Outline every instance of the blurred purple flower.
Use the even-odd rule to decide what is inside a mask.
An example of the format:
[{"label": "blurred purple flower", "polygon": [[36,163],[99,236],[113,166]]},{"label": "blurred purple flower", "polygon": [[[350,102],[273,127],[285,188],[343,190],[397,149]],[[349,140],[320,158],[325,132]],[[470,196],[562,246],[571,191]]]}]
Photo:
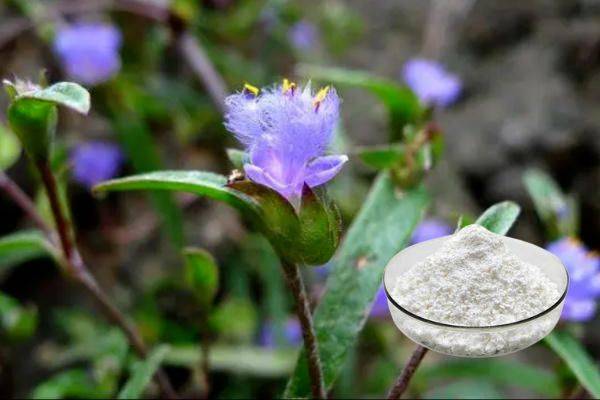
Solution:
[{"label": "blurred purple flower", "polygon": [[293,47],[301,51],[307,51],[313,49],[317,45],[319,38],[318,30],[314,24],[305,20],[301,20],[290,27],[288,31],[288,38]]},{"label": "blurred purple flower", "polygon": [[[289,318],[283,327],[282,338],[285,344],[289,346],[298,346],[303,340],[301,327],[299,321],[295,318]],[[258,340],[259,345],[263,347],[272,348],[276,347],[277,343],[276,333],[274,328],[272,322],[268,321],[261,328]]]},{"label": "blurred purple flower", "polygon": [[303,89],[285,80],[283,85],[266,89],[260,95],[258,89],[247,84],[242,92],[228,96],[226,102],[225,126],[245,146],[249,156],[249,163],[244,165],[245,172],[249,179],[257,183],[272,188],[292,202],[301,196],[302,187],[305,183],[310,187],[320,186],[330,180],[337,174],[348,159],[346,155],[323,155],[331,142],[334,128],[338,120],[340,99],[334,89],[323,88],[314,96],[309,84]]},{"label": "blurred purple flower", "polygon": [[61,27],[57,32],[54,41],[54,50],[70,78],[84,84],[95,85],[106,81],[119,71],[121,64],[119,53],[121,42],[121,34],[117,28],[109,24],[95,22],[93,23],[78,23]]},{"label": "blurred purple flower", "polygon": [[571,321],[585,321],[589,320],[594,316],[596,309],[596,301],[600,294],[600,257],[587,249],[585,245],[573,238],[564,238],[548,244],[547,249],[558,257],[563,263],[569,272],[570,282],[569,287],[562,314],[563,319]]},{"label": "blurred purple flower", "polygon": [[403,78],[406,83],[415,93],[422,102],[428,105],[443,107],[447,107],[457,100],[462,90],[462,84],[460,79],[457,75],[450,73],[440,64],[436,61],[418,58],[416,58],[407,62],[404,66],[402,73]]},{"label": "blurred purple flower", "polygon": [[370,317],[375,318],[387,318],[390,314],[387,301],[387,296],[384,288],[382,284],[377,293],[370,312]]},{"label": "blurred purple flower", "polygon": [[120,168],[124,158],[121,150],[117,145],[105,142],[95,141],[80,144],[74,148],[70,155],[70,161],[73,167],[73,178],[79,183],[88,188],[92,187],[96,184],[104,180],[110,179],[116,176]]},{"label": "blurred purple flower", "polygon": [[441,220],[433,218],[428,218],[421,222],[415,229],[410,242],[414,244],[444,236],[452,234],[454,230],[450,225]]}]

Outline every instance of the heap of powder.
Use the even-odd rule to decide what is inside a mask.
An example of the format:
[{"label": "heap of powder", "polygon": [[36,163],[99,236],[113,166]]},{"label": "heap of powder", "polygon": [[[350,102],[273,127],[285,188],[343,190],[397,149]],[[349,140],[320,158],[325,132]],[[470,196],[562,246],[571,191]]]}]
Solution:
[{"label": "heap of powder", "polygon": [[535,315],[547,309],[557,301],[560,295],[557,286],[536,266],[522,261],[508,250],[501,237],[478,225],[469,225],[458,232],[446,241],[438,251],[425,259],[400,276],[393,292],[395,299],[405,308],[415,314],[434,321],[463,326],[488,326],[515,322]]}]

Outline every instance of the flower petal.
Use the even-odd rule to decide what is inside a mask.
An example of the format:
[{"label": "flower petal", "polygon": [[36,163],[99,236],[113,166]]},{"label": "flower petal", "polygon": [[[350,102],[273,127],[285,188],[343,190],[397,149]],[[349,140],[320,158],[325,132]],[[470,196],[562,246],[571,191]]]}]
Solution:
[{"label": "flower petal", "polygon": [[340,171],[344,164],[348,161],[348,157],[345,155],[334,155],[330,156],[319,157],[308,164],[304,181],[311,187],[318,186],[332,179]]}]

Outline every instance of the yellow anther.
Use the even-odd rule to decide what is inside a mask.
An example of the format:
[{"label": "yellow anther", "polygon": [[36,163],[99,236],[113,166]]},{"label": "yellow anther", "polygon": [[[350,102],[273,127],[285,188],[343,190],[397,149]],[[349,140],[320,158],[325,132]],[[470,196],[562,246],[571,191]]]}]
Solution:
[{"label": "yellow anther", "polygon": [[283,79],[282,90],[283,93],[286,93],[291,90],[292,91],[297,87],[296,83],[288,80],[289,79]]},{"label": "yellow anther", "polygon": [[327,86],[325,87],[320,89],[313,99],[313,106],[316,107],[324,100],[328,93],[331,87]]},{"label": "yellow anther", "polygon": [[248,83],[245,83],[244,86],[244,91],[250,92],[251,93],[255,96],[257,96],[259,92],[259,88],[256,87]]}]

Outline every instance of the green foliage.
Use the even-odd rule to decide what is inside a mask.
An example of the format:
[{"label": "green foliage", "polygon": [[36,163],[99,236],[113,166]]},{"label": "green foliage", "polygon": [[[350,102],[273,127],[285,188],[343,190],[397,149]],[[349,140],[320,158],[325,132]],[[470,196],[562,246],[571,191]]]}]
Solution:
[{"label": "green foliage", "polygon": [[57,254],[55,254],[52,246],[40,231],[34,230],[28,231],[19,231],[0,238],[0,277],[4,275],[13,267],[30,260],[46,256],[50,256],[58,260]]},{"label": "green foliage", "polygon": [[169,347],[165,345],[161,345],[152,350],[152,351],[145,360],[135,361],[131,368],[132,373],[125,385],[119,393],[117,399],[138,399],[142,395],[144,390],[151,381],[153,376],[157,371],[169,351]]},{"label": "green foliage", "polygon": [[183,252],[185,260],[185,281],[188,287],[192,290],[195,297],[199,302],[202,307],[206,310],[213,301],[218,289],[219,269],[212,255],[205,250],[193,248],[186,248]]},{"label": "green foliage", "polygon": [[[209,364],[212,371],[227,372],[240,375],[267,378],[278,378],[285,377],[293,370],[296,352],[294,349],[270,349],[257,347],[216,344],[211,347],[209,354]],[[199,364],[203,355],[200,346],[174,346],[164,360],[164,365],[171,366],[193,368]]]},{"label": "green foliage", "polygon": [[16,136],[4,125],[0,123],[0,172],[8,169],[17,162],[21,154],[22,149],[18,140]]},{"label": "green foliage", "polygon": [[[331,274],[328,279],[326,291],[314,313],[314,321],[323,367],[326,388],[330,389],[344,363],[346,355],[355,342],[367,318],[371,304],[381,284],[384,267],[391,257],[408,243],[412,231],[421,218],[429,202],[428,196],[423,189],[417,189],[404,193],[399,193],[395,188],[389,176],[383,172],[376,180],[367,199],[358,215],[352,224],[331,266]],[[311,393],[305,355],[302,353],[295,371],[288,383],[285,395],[291,397],[303,397]]]},{"label": "green foliage", "polygon": [[417,123],[421,121],[425,113],[418,99],[412,91],[394,81],[374,76],[366,72],[318,66],[303,64],[298,67],[298,74],[309,77],[312,79],[330,82],[334,84],[345,85],[362,88],[368,90],[380,100],[386,107],[389,113],[390,121],[391,140],[394,141],[400,138],[405,125]]},{"label": "green foliage", "polygon": [[475,223],[484,227],[490,231],[500,235],[505,235],[515,222],[520,212],[520,206],[514,202],[508,201],[503,201],[505,202],[498,203],[490,207],[482,213]]},{"label": "green foliage", "polygon": [[38,316],[37,309],[33,306],[29,306],[23,307],[13,298],[4,294],[0,293],[0,333],[3,339],[12,342],[16,342],[29,339],[35,333],[38,323]]},{"label": "green foliage", "polygon": [[60,373],[47,380],[35,388],[31,396],[35,399],[60,399],[71,398],[94,399],[100,399],[110,397],[111,393],[107,391],[95,382],[85,370],[81,369],[70,369]]},{"label": "green foliage", "polygon": [[576,236],[578,232],[579,217],[578,212],[577,205],[574,199],[565,195],[551,176],[540,170],[532,169],[525,172],[523,176],[523,182],[529,194],[532,199],[537,213],[541,220],[550,239],[553,240],[563,236]]},{"label": "green foliage", "polygon": [[36,85],[19,81],[15,83],[5,81],[4,84],[11,95],[12,101],[8,110],[8,118],[11,128],[19,138],[24,149],[34,161],[47,160],[54,138],[57,121],[57,106],[64,106],[80,113],[88,113],[90,106],[90,99],[89,94],[84,88],[77,84],[68,82],[61,82],[46,88],[42,88]]},{"label": "green foliage", "polygon": [[496,399],[503,398],[502,394],[496,386],[489,382],[477,380],[460,380],[441,387],[437,386],[428,391],[426,397],[432,399]]},{"label": "green foliage", "polygon": [[590,356],[582,346],[580,342],[567,332],[563,330],[561,331],[554,331],[545,338],[545,343],[557,354],[564,360],[584,388],[595,398],[600,398],[600,371],[595,361]]}]

